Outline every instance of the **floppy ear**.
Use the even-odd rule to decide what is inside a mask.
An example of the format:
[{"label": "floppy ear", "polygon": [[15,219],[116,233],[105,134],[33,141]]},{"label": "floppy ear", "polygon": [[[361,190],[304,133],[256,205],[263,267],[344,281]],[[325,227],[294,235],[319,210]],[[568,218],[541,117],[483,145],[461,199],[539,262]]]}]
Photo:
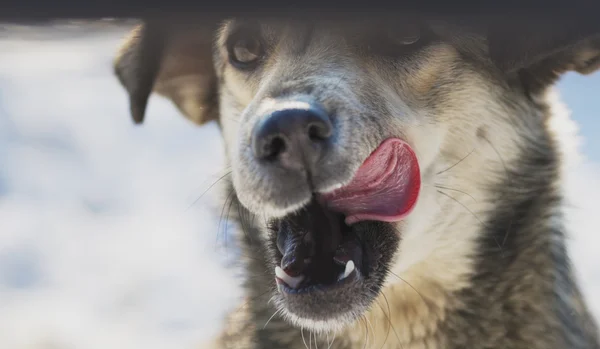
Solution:
[{"label": "floppy ear", "polygon": [[573,71],[583,74],[589,74],[600,68],[600,21],[595,18],[581,17],[563,19],[555,17],[549,18],[506,19],[501,23],[495,23],[490,26],[487,34],[489,49],[489,53],[492,60],[503,72],[510,74],[517,74],[527,90],[531,93],[535,93],[554,83],[564,72]]},{"label": "floppy ear", "polygon": [[146,21],[131,32],[120,49],[114,61],[114,72],[129,95],[131,116],[136,124],[143,123],[148,100],[152,92],[156,93],[170,99],[185,117],[199,125],[217,118],[217,101],[216,78],[213,66],[212,56],[213,24],[199,25]]}]

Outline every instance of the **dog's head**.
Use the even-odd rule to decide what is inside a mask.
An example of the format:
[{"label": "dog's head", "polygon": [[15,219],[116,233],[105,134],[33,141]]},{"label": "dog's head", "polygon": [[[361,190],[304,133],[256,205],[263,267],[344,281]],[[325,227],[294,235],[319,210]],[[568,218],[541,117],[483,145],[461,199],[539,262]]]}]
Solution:
[{"label": "dog's head", "polygon": [[[472,188],[468,195],[485,211],[486,188],[498,182],[503,172],[529,142],[543,143],[546,136],[539,102],[546,89],[565,71],[573,70],[588,74],[600,65],[600,43],[592,26],[529,22],[529,33],[517,24],[495,26],[426,19],[408,15],[390,20],[335,21],[231,20],[216,24],[150,23],[135,30],[116,61],[116,73],[130,94],[133,119],[141,123],[149,94],[154,91],[171,99],[185,116],[199,125],[216,119],[222,131],[236,196],[244,208],[269,222],[264,231],[274,283],[278,284],[275,300],[287,318],[311,329],[337,329],[355,320],[373,303],[386,283],[398,281],[387,277],[393,272],[412,271],[419,264],[418,278],[460,286],[470,244],[474,241],[479,224],[459,225],[466,212],[456,213],[449,205],[457,206],[453,195]],[[464,265],[452,266],[457,255]]]}]

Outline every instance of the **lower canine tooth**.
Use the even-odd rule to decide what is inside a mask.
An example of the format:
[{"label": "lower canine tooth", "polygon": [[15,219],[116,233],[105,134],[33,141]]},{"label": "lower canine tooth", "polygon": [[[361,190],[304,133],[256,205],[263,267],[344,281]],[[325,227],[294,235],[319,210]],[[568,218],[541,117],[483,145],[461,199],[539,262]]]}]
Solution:
[{"label": "lower canine tooth", "polygon": [[293,277],[287,274],[281,267],[277,266],[276,265],[275,271],[275,275],[280,279],[286,283],[289,287],[293,288],[297,288],[299,284],[303,281],[304,277],[304,275],[300,275],[295,277]]},{"label": "lower canine tooth", "polygon": [[341,274],[338,280],[342,280],[346,278],[354,271],[355,267],[354,262],[351,260],[346,263],[346,264],[344,272]]}]

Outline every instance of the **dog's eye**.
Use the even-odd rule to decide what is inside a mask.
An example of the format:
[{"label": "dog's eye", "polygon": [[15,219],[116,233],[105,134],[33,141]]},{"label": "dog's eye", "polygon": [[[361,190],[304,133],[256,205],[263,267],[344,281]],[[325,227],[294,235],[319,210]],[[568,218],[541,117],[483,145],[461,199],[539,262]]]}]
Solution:
[{"label": "dog's eye", "polygon": [[419,26],[415,23],[403,23],[403,24],[391,26],[388,30],[388,36],[392,42],[401,45],[411,45],[420,40],[421,34]]},{"label": "dog's eye", "polygon": [[253,38],[242,38],[233,44],[232,51],[232,59],[236,60],[239,63],[246,64],[251,63],[257,60],[260,56],[261,51],[261,47],[260,43],[257,39]]},{"label": "dog's eye", "polygon": [[257,62],[262,58],[263,52],[263,46],[259,37],[254,31],[247,28],[241,28],[233,35],[232,35],[228,41],[228,49],[229,59],[232,64],[240,69],[248,69],[254,67]]},{"label": "dog's eye", "polygon": [[419,21],[409,19],[390,23],[386,23],[385,27],[378,30],[373,33],[374,37],[368,41],[368,48],[369,52],[376,55],[387,59],[396,60],[406,57],[414,53],[421,48],[428,42],[427,37],[427,33]]}]

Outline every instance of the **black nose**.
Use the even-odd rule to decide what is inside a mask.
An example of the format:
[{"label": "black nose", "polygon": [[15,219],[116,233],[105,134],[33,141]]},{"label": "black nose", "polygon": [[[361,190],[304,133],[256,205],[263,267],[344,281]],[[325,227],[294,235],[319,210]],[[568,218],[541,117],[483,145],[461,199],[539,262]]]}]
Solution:
[{"label": "black nose", "polygon": [[277,110],[264,119],[254,130],[252,144],[254,155],[258,159],[270,162],[276,162],[287,168],[299,169],[314,165],[321,157],[329,144],[333,133],[333,127],[327,113],[320,108],[312,106],[305,109],[299,108]]}]

